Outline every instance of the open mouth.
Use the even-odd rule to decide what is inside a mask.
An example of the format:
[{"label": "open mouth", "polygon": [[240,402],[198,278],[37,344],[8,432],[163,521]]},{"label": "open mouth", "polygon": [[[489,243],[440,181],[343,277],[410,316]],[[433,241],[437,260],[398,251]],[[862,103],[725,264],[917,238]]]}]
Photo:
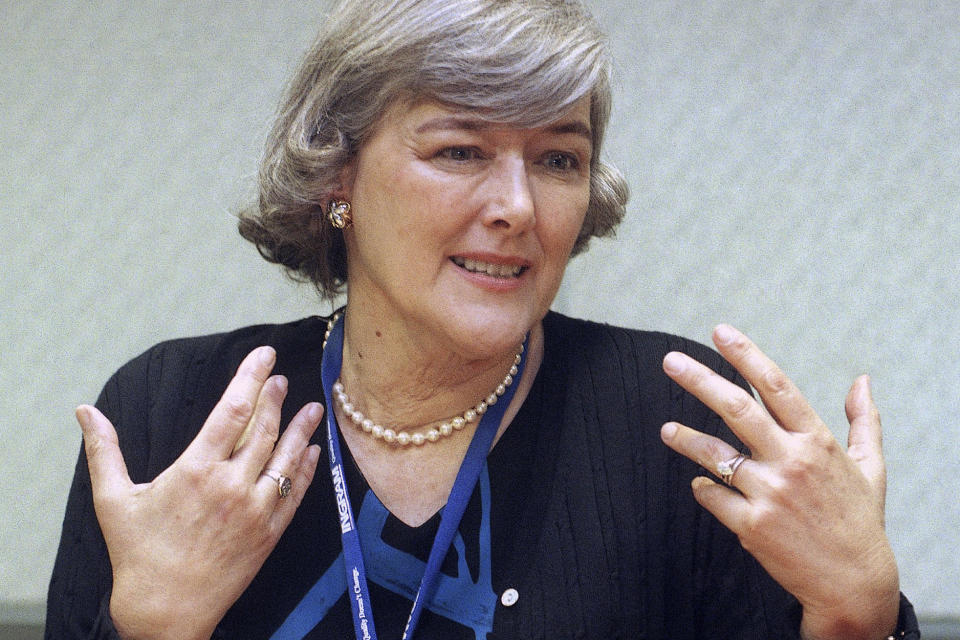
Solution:
[{"label": "open mouth", "polygon": [[450,259],[460,267],[473,273],[479,273],[498,278],[515,278],[522,274],[528,267],[519,265],[510,265],[496,264],[455,256]]}]

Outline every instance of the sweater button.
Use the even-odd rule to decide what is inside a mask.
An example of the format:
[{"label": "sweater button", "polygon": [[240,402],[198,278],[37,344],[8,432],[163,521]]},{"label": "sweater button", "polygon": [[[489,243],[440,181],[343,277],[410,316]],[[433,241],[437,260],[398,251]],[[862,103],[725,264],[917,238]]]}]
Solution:
[{"label": "sweater button", "polygon": [[500,599],[503,606],[508,607],[512,606],[518,601],[519,595],[516,589],[512,588],[507,588],[502,594]]}]

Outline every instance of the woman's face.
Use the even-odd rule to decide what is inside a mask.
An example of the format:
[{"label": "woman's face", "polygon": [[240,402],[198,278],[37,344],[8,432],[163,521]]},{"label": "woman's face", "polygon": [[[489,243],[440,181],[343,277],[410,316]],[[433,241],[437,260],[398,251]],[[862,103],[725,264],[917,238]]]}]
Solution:
[{"label": "woman's face", "polygon": [[401,322],[413,335],[440,342],[469,357],[483,357],[513,349],[525,333],[544,317],[559,287],[569,255],[581,227],[589,201],[591,153],[590,100],[586,96],[552,124],[528,130],[486,122],[469,113],[430,102],[393,105],[348,170],[344,193],[352,204],[353,226],[346,230],[349,304],[355,311],[380,323]]}]

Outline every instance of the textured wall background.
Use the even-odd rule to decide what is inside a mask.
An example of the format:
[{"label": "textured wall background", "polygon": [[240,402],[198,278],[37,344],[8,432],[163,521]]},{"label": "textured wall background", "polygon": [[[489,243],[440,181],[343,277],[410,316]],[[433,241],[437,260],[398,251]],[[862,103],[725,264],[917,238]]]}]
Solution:
[{"label": "textured wall background", "polygon": [[[591,4],[610,32],[618,63],[617,107],[606,153],[628,176],[634,196],[617,240],[601,242],[572,264],[556,309],[622,324],[667,330],[706,340],[713,323],[730,320],[749,332],[789,371],[841,437],[845,435],[842,401],[847,385],[862,370],[872,373],[885,424],[890,476],[888,524],[902,567],[903,586],[923,614],[960,616],[960,481],[955,471],[960,433],[960,288],[957,265],[960,252],[960,5],[951,1],[790,2],[778,0],[597,1]],[[0,2],[0,204],[2,208],[0,326],[0,443],[0,612],[40,611],[56,546],[66,493],[80,440],[71,409],[93,398],[117,366],[160,339],[324,312],[308,289],[291,286],[235,234],[232,212],[250,197],[257,156],[282,83],[311,39],[325,2],[83,2]]]}]

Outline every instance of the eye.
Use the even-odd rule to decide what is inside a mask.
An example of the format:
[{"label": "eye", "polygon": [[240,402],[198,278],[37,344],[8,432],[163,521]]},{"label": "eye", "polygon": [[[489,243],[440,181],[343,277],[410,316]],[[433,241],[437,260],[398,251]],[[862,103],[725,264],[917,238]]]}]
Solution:
[{"label": "eye", "polygon": [[572,154],[560,152],[552,152],[547,154],[544,160],[544,164],[550,169],[560,172],[567,172],[579,169],[580,164],[578,159]]},{"label": "eye", "polygon": [[438,153],[437,156],[443,159],[449,160],[460,163],[478,159],[480,155],[477,149],[470,147],[455,147],[442,148]]}]

